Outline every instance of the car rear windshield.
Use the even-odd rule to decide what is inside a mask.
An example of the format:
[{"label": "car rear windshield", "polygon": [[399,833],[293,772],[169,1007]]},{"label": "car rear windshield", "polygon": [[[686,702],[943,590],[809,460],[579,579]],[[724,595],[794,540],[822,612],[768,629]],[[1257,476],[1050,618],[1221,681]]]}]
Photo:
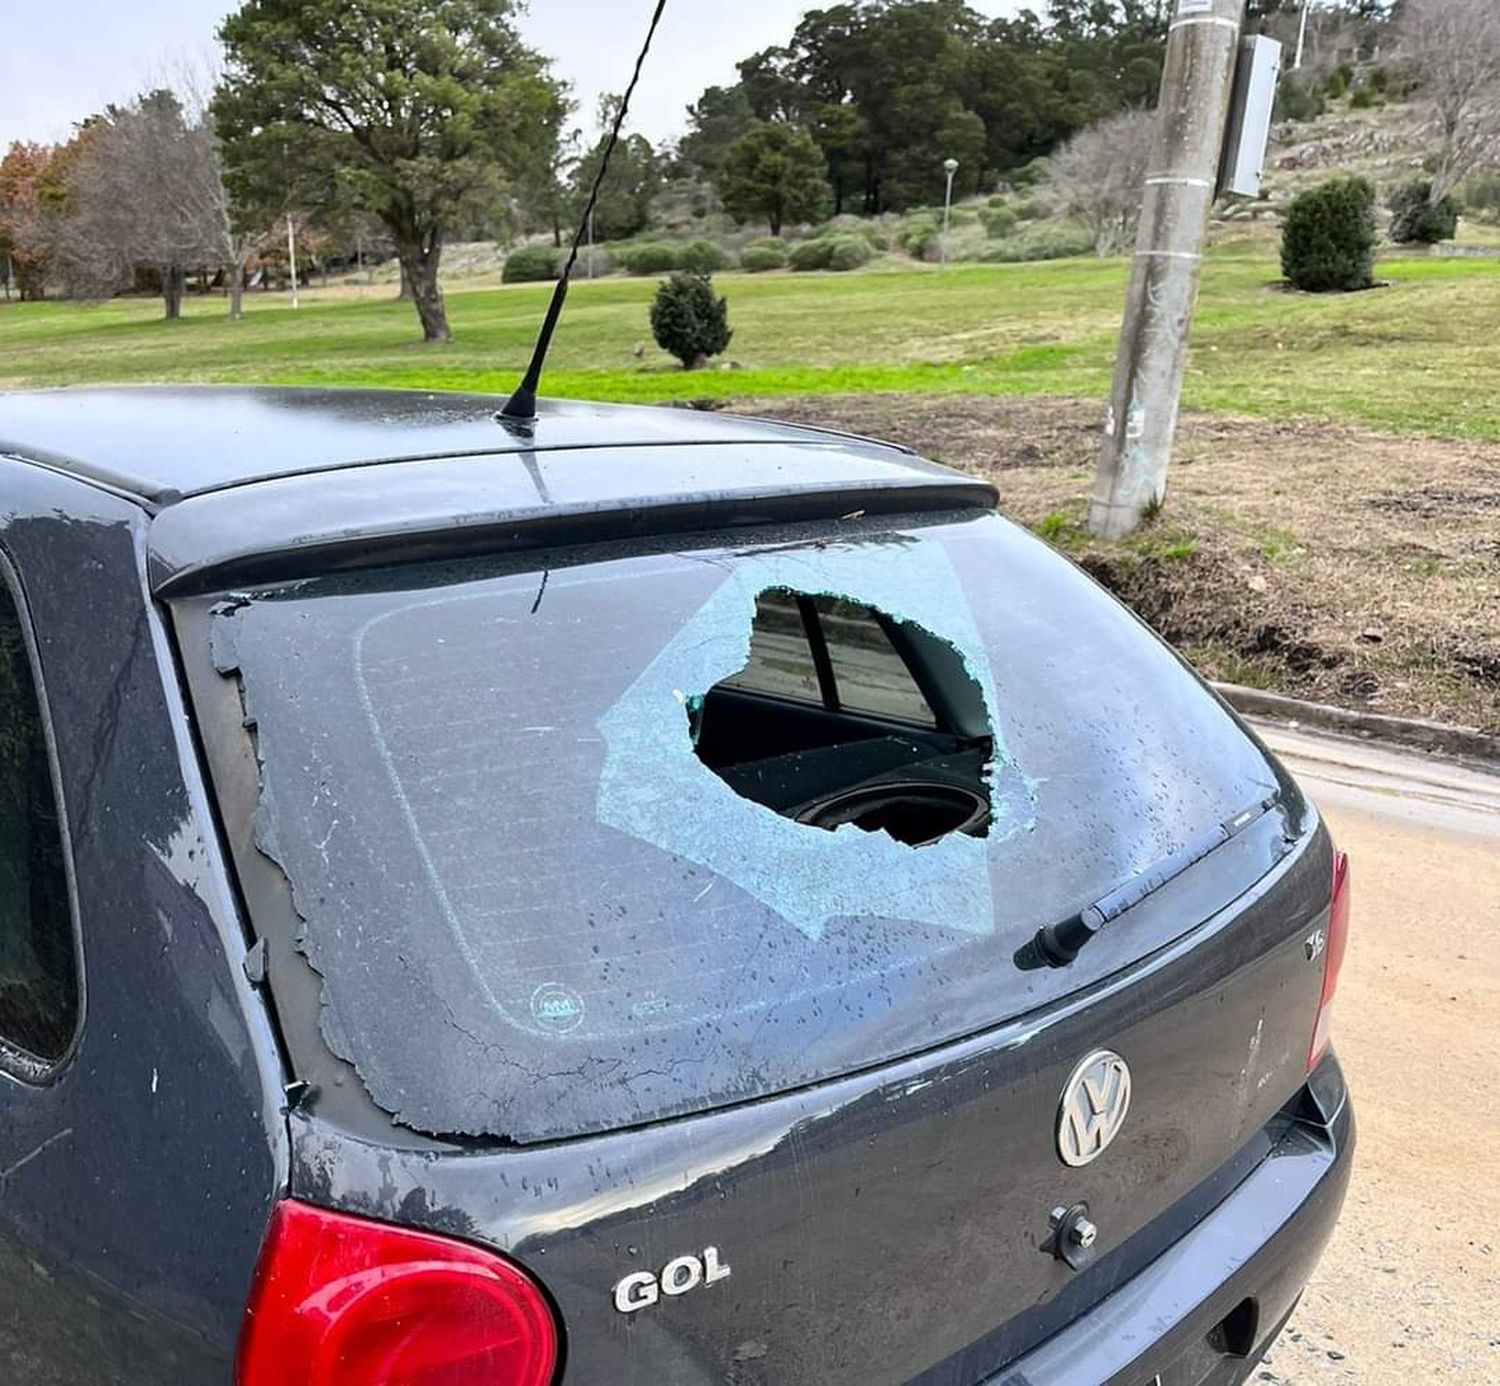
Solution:
[{"label": "car rear windshield", "polygon": [[260,768],[257,844],[289,881],[300,952],[322,980],[322,1032],[331,1050],[353,1063],[375,1103],[417,1131],[539,1141],[596,1132],[764,1096],[907,1055],[994,1024],[1090,980],[1089,966],[1120,965],[1114,943],[1063,972],[1019,968],[1017,953],[1034,935],[1276,790],[1260,751],[1164,647],[1081,574],[1002,520],[986,515],[891,530],[854,522],[832,536],[772,536],[723,548],[573,557],[536,572],[488,559],[335,576],[218,602],[210,626],[214,668],[237,683]]}]

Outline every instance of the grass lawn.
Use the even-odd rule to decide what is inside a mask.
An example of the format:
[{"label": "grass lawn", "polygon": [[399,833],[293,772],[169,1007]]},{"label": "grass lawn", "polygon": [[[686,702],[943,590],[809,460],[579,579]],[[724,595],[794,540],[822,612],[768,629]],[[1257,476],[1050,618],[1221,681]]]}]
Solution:
[{"label": "grass lawn", "polygon": [[[853,275],[719,276],[736,332],[730,355],[741,368],[683,374],[650,344],[645,312],[656,281],[615,279],[576,285],[554,349],[548,387],[554,395],[643,402],[704,397],[762,398],[895,392],[1103,397],[1107,393],[1125,285],[1125,261],[1072,260],[1026,265],[883,268]],[[1186,405],[1262,417],[1312,416],[1440,437],[1500,439],[1500,354],[1493,342],[1500,311],[1500,260],[1389,259],[1380,266],[1389,288],[1344,298],[1283,293],[1273,244],[1248,239],[1216,248],[1206,269],[1186,392]],[[513,385],[529,352],[550,286],[477,285],[460,281],[447,287],[455,342],[436,348],[415,341],[415,314],[385,289],[315,291],[295,313],[281,296],[249,296],[246,320],[229,324],[222,299],[191,301],[183,322],[164,324],[157,301],[127,300],[94,307],[60,304],[0,305],[0,388],[128,380],[376,385],[505,392]]]}]

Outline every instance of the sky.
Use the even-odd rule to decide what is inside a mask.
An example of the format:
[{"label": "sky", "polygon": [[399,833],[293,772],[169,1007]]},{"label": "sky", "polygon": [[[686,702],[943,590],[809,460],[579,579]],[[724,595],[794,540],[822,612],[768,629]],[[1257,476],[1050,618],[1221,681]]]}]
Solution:
[{"label": "sky", "polygon": [[[22,0],[0,0],[0,150],[14,139],[55,141],[67,138],[74,122],[108,103],[126,100],[164,75],[187,68],[207,70],[213,60],[215,27],[232,5],[228,0],[55,0],[24,6],[24,19],[7,18],[5,11],[22,8]],[[685,109],[706,86],[734,81],[736,62],[754,51],[786,40],[803,11],[820,6],[807,0],[670,0],[633,106],[631,127],[658,142],[682,133]],[[555,71],[573,84],[579,124],[592,133],[599,93],[623,90],[653,6],[650,0],[533,0],[521,27],[533,46],[555,58]],[[1019,0],[969,0],[980,12],[998,16],[1020,8]]]}]

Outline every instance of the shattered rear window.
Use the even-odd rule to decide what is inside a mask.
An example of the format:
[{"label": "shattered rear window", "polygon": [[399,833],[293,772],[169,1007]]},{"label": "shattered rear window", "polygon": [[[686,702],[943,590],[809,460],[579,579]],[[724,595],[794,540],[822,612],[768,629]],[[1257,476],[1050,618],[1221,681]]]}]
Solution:
[{"label": "shattered rear window", "polygon": [[300,921],[299,947],[323,981],[322,1033],[386,1111],[418,1131],[538,1141],[604,1130],[784,1091],[969,1034],[1079,983],[1081,976],[1017,971],[1017,945],[1264,792],[1271,774],[1251,743],[1157,643],[1084,579],[1000,521],[988,518],[840,541],[635,556],[517,575],[474,563],[314,581],[219,605],[211,651],[221,674],[238,679],[262,774],[256,843],[285,872]]}]

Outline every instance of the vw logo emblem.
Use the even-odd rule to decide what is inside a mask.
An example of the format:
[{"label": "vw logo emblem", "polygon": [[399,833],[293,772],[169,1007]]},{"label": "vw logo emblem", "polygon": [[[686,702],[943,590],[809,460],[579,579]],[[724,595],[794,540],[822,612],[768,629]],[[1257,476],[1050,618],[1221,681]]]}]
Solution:
[{"label": "vw logo emblem", "polygon": [[1077,1065],[1063,1089],[1058,1116],[1056,1137],[1059,1156],[1070,1167],[1082,1167],[1096,1159],[1114,1140],[1125,1120],[1131,1101],[1132,1085],[1129,1067],[1120,1055],[1100,1049],[1090,1054]]}]

